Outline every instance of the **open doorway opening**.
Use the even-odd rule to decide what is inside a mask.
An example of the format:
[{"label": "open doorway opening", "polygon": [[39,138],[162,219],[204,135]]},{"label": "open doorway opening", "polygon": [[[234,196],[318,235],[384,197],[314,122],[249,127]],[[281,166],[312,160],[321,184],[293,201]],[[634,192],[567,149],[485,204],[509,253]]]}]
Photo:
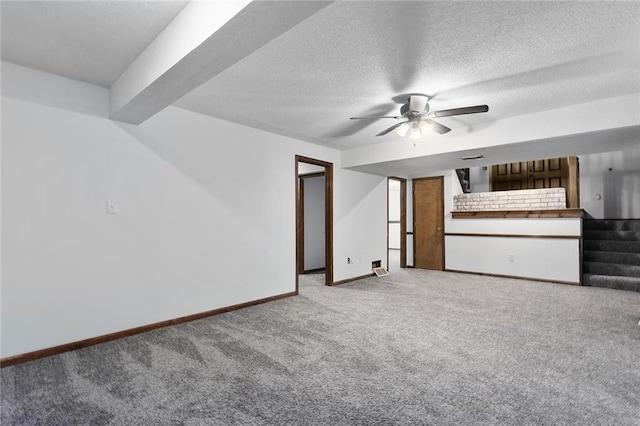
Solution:
[{"label": "open doorway opening", "polygon": [[301,156],[296,156],[295,167],[296,191],[296,294],[299,290],[299,278],[301,274],[324,272],[324,285],[333,285],[333,164],[319,160]]},{"label": "open doorway opening", "polygon": [[395,177],[389,177],[388,180],[387,216],[388,220],[387,245],[387,252],[388,256],[387,260],[388,270],[392,270],[395,268],[406,268],[406,179]]}]

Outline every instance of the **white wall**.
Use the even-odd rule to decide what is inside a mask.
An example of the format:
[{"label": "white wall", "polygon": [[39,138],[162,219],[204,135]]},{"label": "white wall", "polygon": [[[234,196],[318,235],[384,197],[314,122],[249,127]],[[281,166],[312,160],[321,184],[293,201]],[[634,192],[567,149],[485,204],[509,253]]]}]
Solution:
[{"label": "white wall", "polygon": [[[334,163],[334,231],[335,257],[334,276],[336,281],[362,275],[366,261],[386,258],[386,178],[341,170],[337,151],[170,107],[137,127],[108,120],[108,90],[16,66],[2,63],[2,345],[2,358],[183,316],[295,291],[295,154]],[[341,263],[347,255],[360,256],[364,261],[349,267]],[[106,200],[117,201],[118,214],[106,214]]]},{"label": "white wall", "polygon": [[[386,237],[387,215],[387,178],[341,169],[336,169],[334,173],[334,182],[341,182],[340,186],[334,183],[334,281],[340,281],[353,277],[359,277],[372,273],[371,261],[382,260],[382,266],[387,267],[387,242]],[[352,260],[351,264],[347,264],[347,258]],[[353,194],[360,194],[356,198]]]},{"label": "white wall", "polygon": [[318,177],[308,178],[303,179],[304,183],[304,271],[325,268],[325,179],[323,175]]},{"label": "white wall", "polygon": [[470,183],[470,189],[472,193],[481,192],[490,192],[489,173],[489,166],[482,166],[480,167],[469,167]]},{"label": "white wall", "polygon": [[610,219],[620,218],[629,219],[640,219],[640,140],[635,147],[627,150],[579,156],[580,176],[580,200],[581,208],[595,218],[601,219],[605,218]]},{"label": "white wall", "polygon": [[[506,237],[494,236],[490,237],[484,236],[473,237],[467,236],[447,236],[445,240],[445,247],[446,269],[449,270],[479,273],[575,283],[580,283],[580,253],[579,238],[571,239]],[[478,223],[475,227],[481,227],[482,223]],[[483,218],[477,221],[482,222]]]},{"label": "white wall", "polygon": [[461,271],[576,283],[580,283],[580,251],[579,240],[581,233],[581,218],[512,218],[510,219],[452,219],[445,224],[447,234],[465,234],[463,235],[446,235],[445,240],[445,269]]}]

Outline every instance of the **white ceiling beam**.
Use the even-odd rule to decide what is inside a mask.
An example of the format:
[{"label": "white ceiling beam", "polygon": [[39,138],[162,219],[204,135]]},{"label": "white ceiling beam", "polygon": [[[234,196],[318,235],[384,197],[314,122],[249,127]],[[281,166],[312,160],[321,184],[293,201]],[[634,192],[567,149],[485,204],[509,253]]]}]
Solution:
[{"label": "white ceiling beam", "polygon": [[110,117],[115,120],[133,124],[139,124],[260,48],[333,2],[329,1],[262,1],[236,0],[232,1],[192,1],[143,52],[130,65],[110,88]]}]

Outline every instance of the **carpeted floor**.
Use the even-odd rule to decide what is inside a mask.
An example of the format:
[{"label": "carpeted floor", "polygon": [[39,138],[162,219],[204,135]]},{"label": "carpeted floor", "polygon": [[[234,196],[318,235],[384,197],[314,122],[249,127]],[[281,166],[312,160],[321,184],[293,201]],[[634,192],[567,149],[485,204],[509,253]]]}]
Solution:
[{"label": "carpeted floor", "polygon": [[301,295],[12,367],[1,369],[1,423],[5,425],[203,425],[264,424],[363,425],[418,424],[441,425],[514,424],[639,425],[640,421],[640,293],[441,272],[393,269],[390,276],[363,280],[332,288],[320,285],[323,275],[302,276]]}]

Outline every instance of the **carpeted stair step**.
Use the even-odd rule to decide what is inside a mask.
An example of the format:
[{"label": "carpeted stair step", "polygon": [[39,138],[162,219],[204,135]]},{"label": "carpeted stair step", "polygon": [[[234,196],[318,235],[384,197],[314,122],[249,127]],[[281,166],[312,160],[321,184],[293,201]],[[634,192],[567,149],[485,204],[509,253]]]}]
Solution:
[{"label": "carpeted stair step", "polygon": [[616,289],[640,292],[640,278],[632,277],[625,277],[601,275],[589,274],[583,274],[583,285],[588,286],[602,287]]},{"label": "carpeted stair step", "polygon": [[640,266],[640,253],[615,252],[591,250],[583,250],[583,260],[586,262],[593,262],[610,263],[632,265]]},{"label": "carpeted stair step", "polygon": [[640,266],[636,266],[621,264],[593,262],[584,262],[583,267],[583,272],[586,274],[605,275],[612,276],[623,276],[636,278],[640,279]]},{"label": "carpeted stair step", "polygon": [[612,220],[607,220],[585,219],[583,222],[583,230],[599,230],[622,231],[631,231],[640,232],[640,219]]},{"label": "carpeted stair step", "polygon": [[628,241],[640,241],[640,231],[623,231],[615,230],[617,231],[594,230],[585,230],[583,234],[583,239],[594,240],[605,240]]},{"label": "carpeted stair step", "polygon": [[640,241],[627,241],[605,240],[595,240],[583,239],[583,250],[598,251],[619,252],[634,253],[640,253]]},{"label": "carpeted stair step", "polygon": [[588,219],[583,221],[583,284],[587,286],[593,286],[634,291],[640,292],[640,220],[636,219],[628,220],[606,220]]}]

